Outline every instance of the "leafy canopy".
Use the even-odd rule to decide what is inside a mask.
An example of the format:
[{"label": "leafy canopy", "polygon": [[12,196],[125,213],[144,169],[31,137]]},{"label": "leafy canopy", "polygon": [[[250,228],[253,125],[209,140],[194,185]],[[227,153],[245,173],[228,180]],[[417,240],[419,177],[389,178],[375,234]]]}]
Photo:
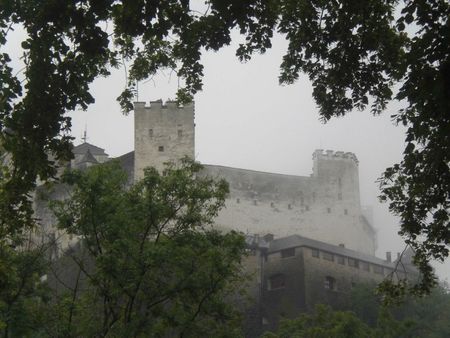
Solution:
[{"label": "leafy canopy", "polygon": [[237,312],[227,300],[239,290],[244,280],[240,265],[245,249],[244,237],[234,232],[223,234],[209,227],[222,206],[229,187],[226,182],[198,176],[201,165],[186,159],[181,166],[169,165],[162,174],[152,168],[145,169],[145,177],[130,188],[126,187],[127,178],[117,162],[111,162],[93,167],[85,171],[72,171],[65,174],[64,181],[73,185],[71,197],[64,201],[54,201],[52,207],[56,212],[59,228],[80,239],[79,245],[68,250],[65,256],[55,263],[61,269],[52,269],[61,273],[49,273],[49,280],[55,291],[63,288],[66,292],[56,292],[45,311],[49,316],[43,322],[43,328],[67,337],[144,337],[179,336],[198,337],[202,336],[239,337]]},{"label": "leafy canopy", "polygon": [[422,282],[411,288],[415,293],[429,290],[436,280],[428,263],[432,259],[444,260],[449,255],[450,159],[450,60],[450,3],[445,0],[416,1],[378,0],[225,0],[206,0],[204,14],[192,9],[189,0],[152,1],[148,0],[118,1],[109,0],[33,1],[3,0],[0,9],[0,46],[5,44],[10,30],[20,24],[29,35],[22,43],[24,67],[21,81],[11,68],[9,55],[0,52],[0,110],[1,144],[11,156],[12,171],[5,178],[5,189],[1,189],[1,226],[14,233],[30,223],[30,206],[26,194],[33,189],[37,176],[46,179],[55,174],[54,159],[70,158],[70,120],[64,113],[77,108],[85,109],[94,101],[88,86],[96,77],[108,75],[111,68],[127,63],[131,65],[128,75],[128,86],[118,99],[125,112],[130,110],[136,82],[149,78],[160,68],[172,68],[183,81],[176,97],[186,103],[202,86],[203,67],[199,61],[203,50],[217,50],[231,42],[230,31],[237,28],[246,41],[238,47],[237,56],[242,60],[249,60],[252,54],[270,49],[273,32],[277,31],[285,36],[289,44],[280,69],[280,83],[293,83],[301,73],[307,74],[313,85],[313,95],[324,121],[354,109],[370,108],[374,114],[381,113],[391,99],[403,102],[405,107],[393,115],[394,121],[407,127],[406,144],[403,161],[387,169],[380,181],[383,199],[389,202],[390,210],[401,217],[401,234],[416,252],[415,261],[423,275]]}]

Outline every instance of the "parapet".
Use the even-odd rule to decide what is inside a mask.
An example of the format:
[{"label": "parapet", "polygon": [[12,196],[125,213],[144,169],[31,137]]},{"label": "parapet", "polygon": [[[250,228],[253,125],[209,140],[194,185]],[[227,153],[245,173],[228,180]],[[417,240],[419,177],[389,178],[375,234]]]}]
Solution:
[{"label": "parapet", "polygon": [[165,109],[174,110],[178,109],[183,110],[194,109],[194,102],[188,103],[184,105],[180,105],[175,101],[171,100],[167,100],[164,105],[162,99],[161,99],[154,101],[150,101],[150,105],[148,106],[147,107],[145,102],[134,102],[134,106],[135,110],[141,109],[158,110]]},{"label": "parapet", "polygon": [[330,160],[350,160],[358,164],[359,162],[355,154],[351,152],[336,151],[330,150],[317,149],[313,154],[313,160],[317,159]]}]

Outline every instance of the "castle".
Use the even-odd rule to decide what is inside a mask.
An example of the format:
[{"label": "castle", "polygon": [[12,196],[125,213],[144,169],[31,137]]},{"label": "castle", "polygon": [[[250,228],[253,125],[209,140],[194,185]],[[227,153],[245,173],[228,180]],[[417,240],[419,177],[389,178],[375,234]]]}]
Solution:
[{"label": "castle", "polygon": [[[297,234],[336,245],[343,244],[348,248],[364,253],[374,255],[376,248],[375,231],[361,212],[359,189],[358,160],[354,154],[350,153],[316,150],[313,155],[313,173],[308,177],[270,173],[213,165],[204,165],[204,174],[226,179],[230,186],[230,195],[226,202],[226,206],[220,213],[216,220],[217,227],[240,230],[245,233],[262,235],[271,233],[278,237]],[[186,155],[194,159],[195,146],[194,103],[180,107],[174,102],[152,101],[148,107],[144,102],[135,102],[135,150],[119,158],[131,176],[137,179],[142,177],[144,167],[151,166],[161,169],[164,162],[176,160]]]},{"label": "castle", "polygon": [[[246,326],[249,337],[265,329],[276,327],[280,317],[292,317],[320,302],[338,305],[344,301],[348,292],[355,284],[365,281],[380,281],[393,272],[396,267],[389,254],[385,260],[375,257],[376,243],[375,230],[363,214],[360,206],[358,161],[354,153],[317,150],[313,153],[313,168],[310,176],[287,175],[205,164],[202,174],[225,179],[229,183],[230,193],[215,222],[217,228],[238,230],[246,234],[251,253],[244,262],[245,269],[254,272],[254,278],[248,292],[256,301],[246,311]],[[149,165],[161,170],[165,162],[178,160],[186,155],[194,159],[195,143],[194,103],[181,107],[170,101],[165,104],[160,100],[151,102],[148,107],[144,102],[135,102],[135,150],[117,158],[128,175],[130,183],[143,177],[143,169]],[[69,163],[72,168],[84,168],[108,161],[109,157],[102,148],[85,142],[73,148],[74,159]],[[58,233],[52,226],[54,219],[44,202],[35,198],[36,216],[41,219],[43,233],[62,238],[62,250],[78,240]],[[52,199],[64,198],[68,192],[61,185],[52,190]]]}]

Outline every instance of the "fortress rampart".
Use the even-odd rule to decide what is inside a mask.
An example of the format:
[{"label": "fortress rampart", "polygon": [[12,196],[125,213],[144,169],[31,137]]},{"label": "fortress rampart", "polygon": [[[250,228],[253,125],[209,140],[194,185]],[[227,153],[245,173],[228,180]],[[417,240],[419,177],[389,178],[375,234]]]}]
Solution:
[{"label": "fortress rampart", "polygon": [[[345,171],[353,168],[357,163],[356,156],[348,154],[341,163],[332,157],[337,167],[332,178],[319,175],[303,176],[285,175],[212,165],[205,165],[204,174],[210,176],[223,178],[230,183],[230,195],[226,202],[226,206],[219,214],[216,220],[217,226],[229,229],[236,229],[249,234],[263,234],[271,233],[278,237],[287,236],[297,234],[336,245],[342,244],[351,249],[373,255],[376,248],[375,233],[373,229],[362,216],[359,198],[359,190],[357,182],[357,170]],[[313,173],[317,166],[325,165],[330,172],[331,167],[329,163],[322,164],[321,161],[327,161],[329,158],[320,158],[314,164]]]}]

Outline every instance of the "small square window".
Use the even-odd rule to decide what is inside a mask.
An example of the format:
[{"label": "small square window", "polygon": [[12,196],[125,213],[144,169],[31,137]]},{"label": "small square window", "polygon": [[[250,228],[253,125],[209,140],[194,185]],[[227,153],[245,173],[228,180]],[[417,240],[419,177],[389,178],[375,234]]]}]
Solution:
[{"label": "small square window", "polygon": [[164,152],[164,146],[159,146],[158,149],[159,152]]},{"label": "small square window", "polygon": [[337,290],[337,286],[335,278],[334,278],[330,276],[326,276],[324,282],[324,288],[330,290],[335,291]]},{"label": "small square window", "polygon": [[319,250],[314,249],[310,250],[312,251],[312,257],[320,258],[319,257]]},{"label": "small square window", "polygon": [[180,128],[178,131],[178,138],[182,138],[183,134],[182,130]]},{"label": "small square window", "polygon": [[359,268],[359,261],[355,259],[352,258],[348,258],[348,265],[355,268]]},{"label": "small square window", "polygon": [[344,215],[348,215],[348,210],[346,209],[344,209]]},{"label": "small square window", "polygon": [[336,254],[337,262],[338,264],[345,265],[345,258],[343,256],[337,255]]},{"label": "small square window", "polygon": [[369,264],[369,263],[361,261],[360,264],[361,269],[365,271],[370,271]]},{"label": "small square window", "polygon": [[282,250],[281,253],[281,258],[286,258],[295,256],[295,248],[290,248],[288,249]]},{"label": "small square window", "polygon": [[327,208],[327,213],[331,213],[331,208]]},{"label": "small square window", "polygon": [[324,260],[333,261],[334,261],[334,257],[333,254],[326,252],[322,252],[322,257]]},{"label": "small square window", "polygon": [[285,287],[286,281],[285,276],[281,274],[277,274],[277,275],[272,276],[269,278],[269,282],[268,284],[269,290],[280,289]]},{"label": "small square window", "polygon": [[374,273],[379,274],[383,274],[383,267],[378,265],[373,265],[373,269]]}]

